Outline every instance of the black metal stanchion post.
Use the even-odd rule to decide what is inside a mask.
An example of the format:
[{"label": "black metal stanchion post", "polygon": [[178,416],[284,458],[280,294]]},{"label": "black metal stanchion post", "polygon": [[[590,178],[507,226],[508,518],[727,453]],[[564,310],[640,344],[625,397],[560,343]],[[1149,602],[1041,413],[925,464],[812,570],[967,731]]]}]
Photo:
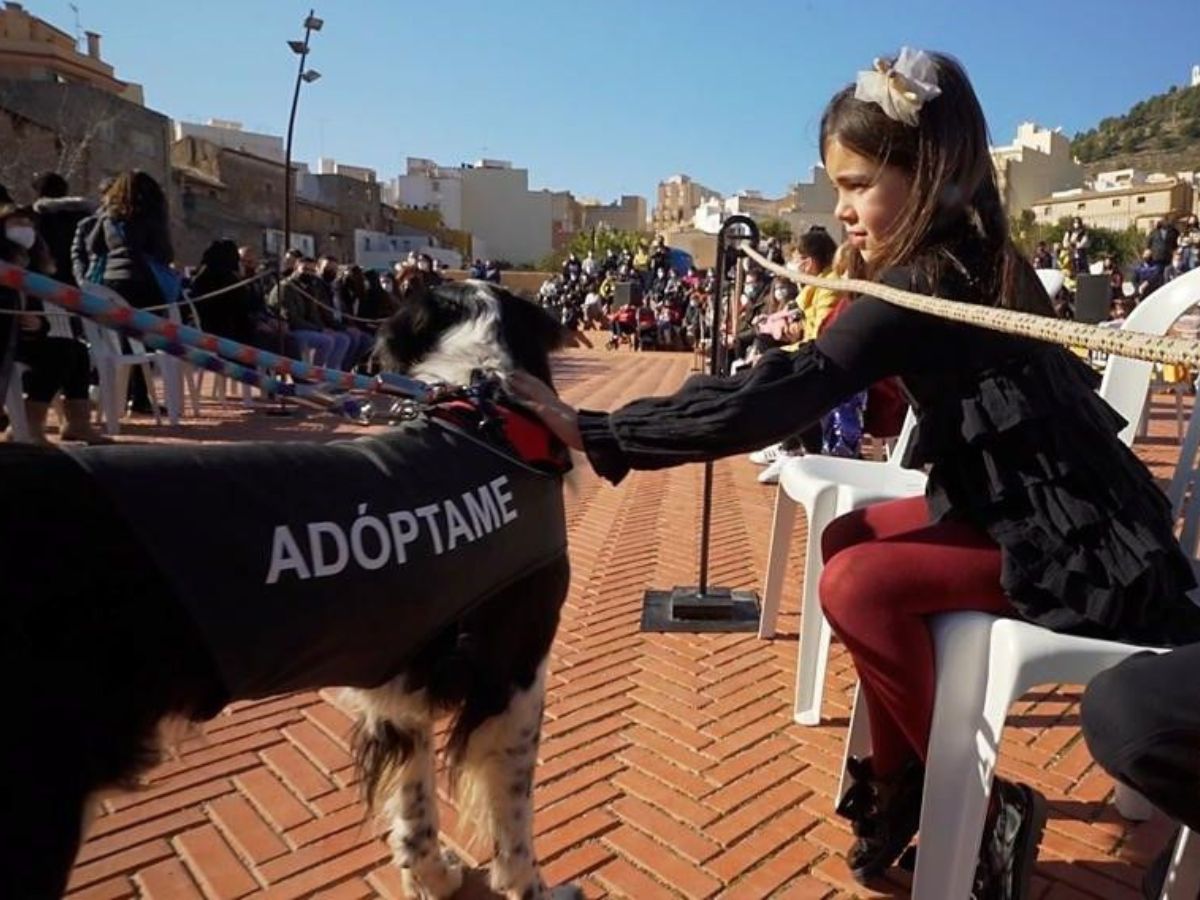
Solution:
[{"label": "black metal stanchion post", "polygon": [[[647,590],[644,597],[642,631],[754,631],[758,628],[759,604],[756,592],[709,586],[708,575],[713,483],[713,465],[711,461],[704,464],[699,567],[697,587],[678,586],[671,590]],[[747,216],[735,215],[724,222],[717,236],[716,270],[712,303],[712,324],[710,355],[710,376],[724,373],[724,354],[721,305],[728,265],[739,253],[728,245],[730,241],[747,241],[757,246],[759,232],[756,223]],[[738,302],[735,296],[730,303]]]}]

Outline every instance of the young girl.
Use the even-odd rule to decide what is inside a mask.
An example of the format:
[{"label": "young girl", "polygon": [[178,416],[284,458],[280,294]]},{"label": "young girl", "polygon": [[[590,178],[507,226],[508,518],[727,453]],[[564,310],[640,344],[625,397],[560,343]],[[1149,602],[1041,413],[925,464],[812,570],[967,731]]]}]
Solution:
[{"label": "young girl", "polygon": [[[927,615],[968,609],[1021,618],[1055,630],[1144,643],[1179,644],[1200,638],[1200,612],[1184,595],[1195,584],[1187,560],[1178,549],[1166,500],[1143,465],[1117,438],[1125,423],[1096,395],[1092,371],[1060,347],[935,318],[863,295],[820,336],[793,354],[774,350],[736,378],[694,377],[673,396],[638,400],[610,414],[572,409],[537,380],[518,374],[512,386],[568,445],[584,450],[596,472],[616,483],[632,468],[652,469],[721,457],[769,443],[810,424],[839,402],[886,376],[900,376],[920,422],[904,463],[929,468],[928,496],[879,504],[835,520],[822,536],[826,565],[820,588],[823,610],[854,659],[869,711],[873,754],[853,767],[855,783],[840,811],[853,821],[858,838],[847,861],[864,882],[885,870],[908,845],[916,830],[936,677]],[[985,119],[963,68],[950,57],[904,50],[894,63],[882,61],[831,100],[821,120],[821,153],[838,193],[837,214],[865,259],[870,279],[907,290],[1050,316],[1051,305],[1034,272],[1012,244],[989,153]],[[1022,896],[1027,889],[1040,829],[1042,799],[1030,788],[997,780],[978,865],[981,896]]]}]

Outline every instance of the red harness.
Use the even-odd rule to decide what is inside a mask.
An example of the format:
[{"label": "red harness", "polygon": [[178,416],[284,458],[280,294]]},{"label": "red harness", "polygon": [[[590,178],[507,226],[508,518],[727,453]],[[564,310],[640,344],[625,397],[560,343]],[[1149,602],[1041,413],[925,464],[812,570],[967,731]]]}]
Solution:
[{"label": "red harness", "polygon": [[469,432],[481,433],[498,440],[512,453],[525,463],[541,470],[564,474],[572,468],[569,451],[537,416],[523,408],[502,403],[492,403],[485,411],[476,403],[466,400],[452,400],[433,407],[429,412],[432,417],[445,421]]}]

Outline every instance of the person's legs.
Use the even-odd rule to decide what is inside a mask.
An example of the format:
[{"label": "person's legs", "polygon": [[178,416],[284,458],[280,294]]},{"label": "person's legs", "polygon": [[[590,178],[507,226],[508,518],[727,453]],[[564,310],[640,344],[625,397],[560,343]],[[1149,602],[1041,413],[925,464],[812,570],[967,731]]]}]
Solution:
[{"label": "person's legs", "polygon": [[326,336],[330,339],[332,347],[328,354],[327,367],[340,370],[344,369],[348,352],[351,346],[351,339],[345,332],[337,331],[326,331]]},{"label": "person's legs", "polygon": [[314,350],[313,363],[314,365],[323,367],[327,365],[329,356],[334,344],[327,333],[308,330],[295,330],[290,332],[297,344],[300,354],[304,353],[310,348]]},{"label": "person's legs", "polygon": [[924,497],[876,504],[833,521],[821,537],[826,564],[820,584],[821,602],[827,619],[852,656],[868,706],[872,738],[872,758],[875,774],[885,777],[899,772],[914,759],[924,760],[932,717],[935,677],[932,641],[925,617],[938,612],[977,610],[1008,616],[1014,612],[1000,585],[1001,551],[987,535],[964,523],[946,522],[930,524]]},{"label": "person's legs", "polygon": [[[821,537],[826,563],[820,586],[822,607],[831,626],[851,652],[869,714],[872,745],[871,759],[850,761],[851,786],[836,811],[852,822],[857,839],[846,860],[856,878],[866,883],[889,867],[910,842],[919,824],[924,761],[928,745],[936,683],[933,648],[926,617],[939,612],[977,610],[1008,616],[1014,611],[1000,586],[1001,555],[998,546],[983,532],[962,522],[930,523],[923,497],[873,505],[833,521]],[[1044,800],[1032,789],[997,779],[982,843],[977,879],[987,888],[981,896],[1014,896],[1028,888],[1044,815]]]}]

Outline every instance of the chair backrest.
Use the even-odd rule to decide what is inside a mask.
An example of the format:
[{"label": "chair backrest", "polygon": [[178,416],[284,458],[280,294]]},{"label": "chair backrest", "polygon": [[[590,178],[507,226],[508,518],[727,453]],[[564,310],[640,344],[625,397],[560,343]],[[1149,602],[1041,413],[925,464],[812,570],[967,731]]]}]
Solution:
[{"label": "chair backrest", "polygon": [[1200,559],[1200,416],[1196,415],[1194,407],[1181,445],[1177,465],[1167,488],[1167,494],[1176,523],[1182,520],[1180,543],[1185,553],[1194,560]]},{"label": "chair backrest", "polygon": [[1053,299],[1061,290],[1063,286],[1065,278],[1064,274],[1061,270],[1055,269],[1036,269],[1035,271],[1038,277],[1050,298]]},{"label": "chair backrest", "polygon": [[[1144,410],[1153,367],[1152,363],[1110,355],[1099,393],[1128,423],[1120,436],[1127,444],[1131,444]],[[1200,269],[1196,269],[1169,282],[1152,293],[1136,307],[1124,321],[1121,329],[1157,335],[1165,335],[1177,319],[1200,301]]]},{"label": "chair backrest", "polygon": [[910,406],[903,422],[901,430],[889,452],[887,460],[885,464],[899,467],[904,456],[916,425],[916,415]]}]

